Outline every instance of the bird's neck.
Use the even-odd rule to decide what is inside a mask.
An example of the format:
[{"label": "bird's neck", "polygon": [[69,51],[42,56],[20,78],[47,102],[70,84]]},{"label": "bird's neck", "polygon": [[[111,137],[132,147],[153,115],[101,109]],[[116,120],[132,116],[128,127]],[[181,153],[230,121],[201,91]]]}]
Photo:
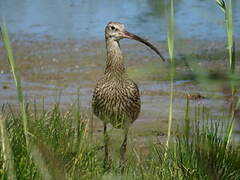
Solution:
[{"label": "bird's neck", "polygon": [[105,75],[109,75],[115,77],[123,77],[125,73],[125,69],[123,57],[120,48],[119,42],[114,40],[110,38],[106,38],[106,42],[107,56],[105,72]]}]

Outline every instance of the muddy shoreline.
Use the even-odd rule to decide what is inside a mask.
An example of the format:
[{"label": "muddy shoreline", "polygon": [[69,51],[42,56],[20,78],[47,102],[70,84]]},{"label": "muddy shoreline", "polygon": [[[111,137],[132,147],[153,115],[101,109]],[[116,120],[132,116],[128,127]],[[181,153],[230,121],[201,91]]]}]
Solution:
[{"label": "muddy shoreline", "polygon": [[[43,99],[46,106],[51,106],[55,103],[58,96],[61,92],[61,103],[63,107],[67,107],[75,101],[79,93],[82,108],[90,109],[92,91],[98,78],[103,75],[105,63],[105,47],[104,40],[96,40],[80,41],[74,40],[60,41],[52,39],[47,36],[45,40],[39,41],[30,36],[18,40],[15,35],[11,35],[14,54],[16,59],[18,68],[22,76],[22,82],[25,96],[28,102],[33,103],[35,101],[40,104]],[[186,63],[192,61],[197,62],[198,68],[205,68],[209,71],[225,72],[227,55],[225,43],[213,42],[188,39],[176,39],[176,58],[177,66],[175,88],[174,114],[175,120],[183,118],[185,109],[186,97],[190,97],[193,105],[201,104],[214,111],[213,113],[218,114],[222,112],[226,107],[225,94],[217,88],[206,88],[195,81],[192,70]],[[142,111],[138,122],[154,122],[158,120],[167,124],[169,96],[169,62],[164,63],[149,49],[140,44],[134,42],[124,41],[120,44],[125,57],[125,62],[128,73],[133,80],[137,82],[141,90],[142,104]],[[16,92],[12,77],[10,73],[3,47],[0,44],[0,105],[6,104],[15,105],[17,104]],[[167,54],[166,42],[153,42],[161,51],[166,58]],[[236,70],[239,72],[240,67],[238,63]],[[236,55],[239,59],[239,48]]]}]

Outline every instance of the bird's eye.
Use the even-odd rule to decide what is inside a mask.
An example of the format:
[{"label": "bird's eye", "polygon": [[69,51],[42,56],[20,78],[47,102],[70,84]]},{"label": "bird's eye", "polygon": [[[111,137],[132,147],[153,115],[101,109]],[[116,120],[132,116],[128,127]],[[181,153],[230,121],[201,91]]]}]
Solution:
[{"label": "bird's eye", "polygon": [[113,26],[109,27],[112,29],[110,30],[115,30],[115,27]]}]

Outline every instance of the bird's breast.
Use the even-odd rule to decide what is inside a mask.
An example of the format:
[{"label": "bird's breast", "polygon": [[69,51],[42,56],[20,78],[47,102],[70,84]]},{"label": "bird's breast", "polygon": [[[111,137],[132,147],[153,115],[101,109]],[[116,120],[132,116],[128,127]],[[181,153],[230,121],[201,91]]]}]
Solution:
[{"label": "bird's breast", "polygon": [[124,121],[124,123],[129,122],[131,123],[136,120],[140,111],[141,104],[139,90],[137,86],[133,81],[129,80],[122,81],[112,80],[113,81],[98,82],[93,94],[93,100],[92,104],[93,110],[96,116],[103,120],[111,122],[113,125],[120,122],[120,121]]}]

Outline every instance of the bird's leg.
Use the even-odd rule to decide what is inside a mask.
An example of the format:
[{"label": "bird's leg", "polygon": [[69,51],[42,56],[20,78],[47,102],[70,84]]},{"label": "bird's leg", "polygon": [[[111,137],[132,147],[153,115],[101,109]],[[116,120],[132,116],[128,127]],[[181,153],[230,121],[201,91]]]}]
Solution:
[{"label": "bird's leg", "polygon": [[104,121],[104,157],[103,168],[106,170],[108,167],[108,143],[109,139],[107,131],[107,125]]},{"label": "bird's leg", "polygon": [[125,128],[124,131],[124,139],[122,144],[120,148],[120,168],[122,174],[124,171],[125,157],[125,155],[127,147],[127,142],[128,128]]}]

